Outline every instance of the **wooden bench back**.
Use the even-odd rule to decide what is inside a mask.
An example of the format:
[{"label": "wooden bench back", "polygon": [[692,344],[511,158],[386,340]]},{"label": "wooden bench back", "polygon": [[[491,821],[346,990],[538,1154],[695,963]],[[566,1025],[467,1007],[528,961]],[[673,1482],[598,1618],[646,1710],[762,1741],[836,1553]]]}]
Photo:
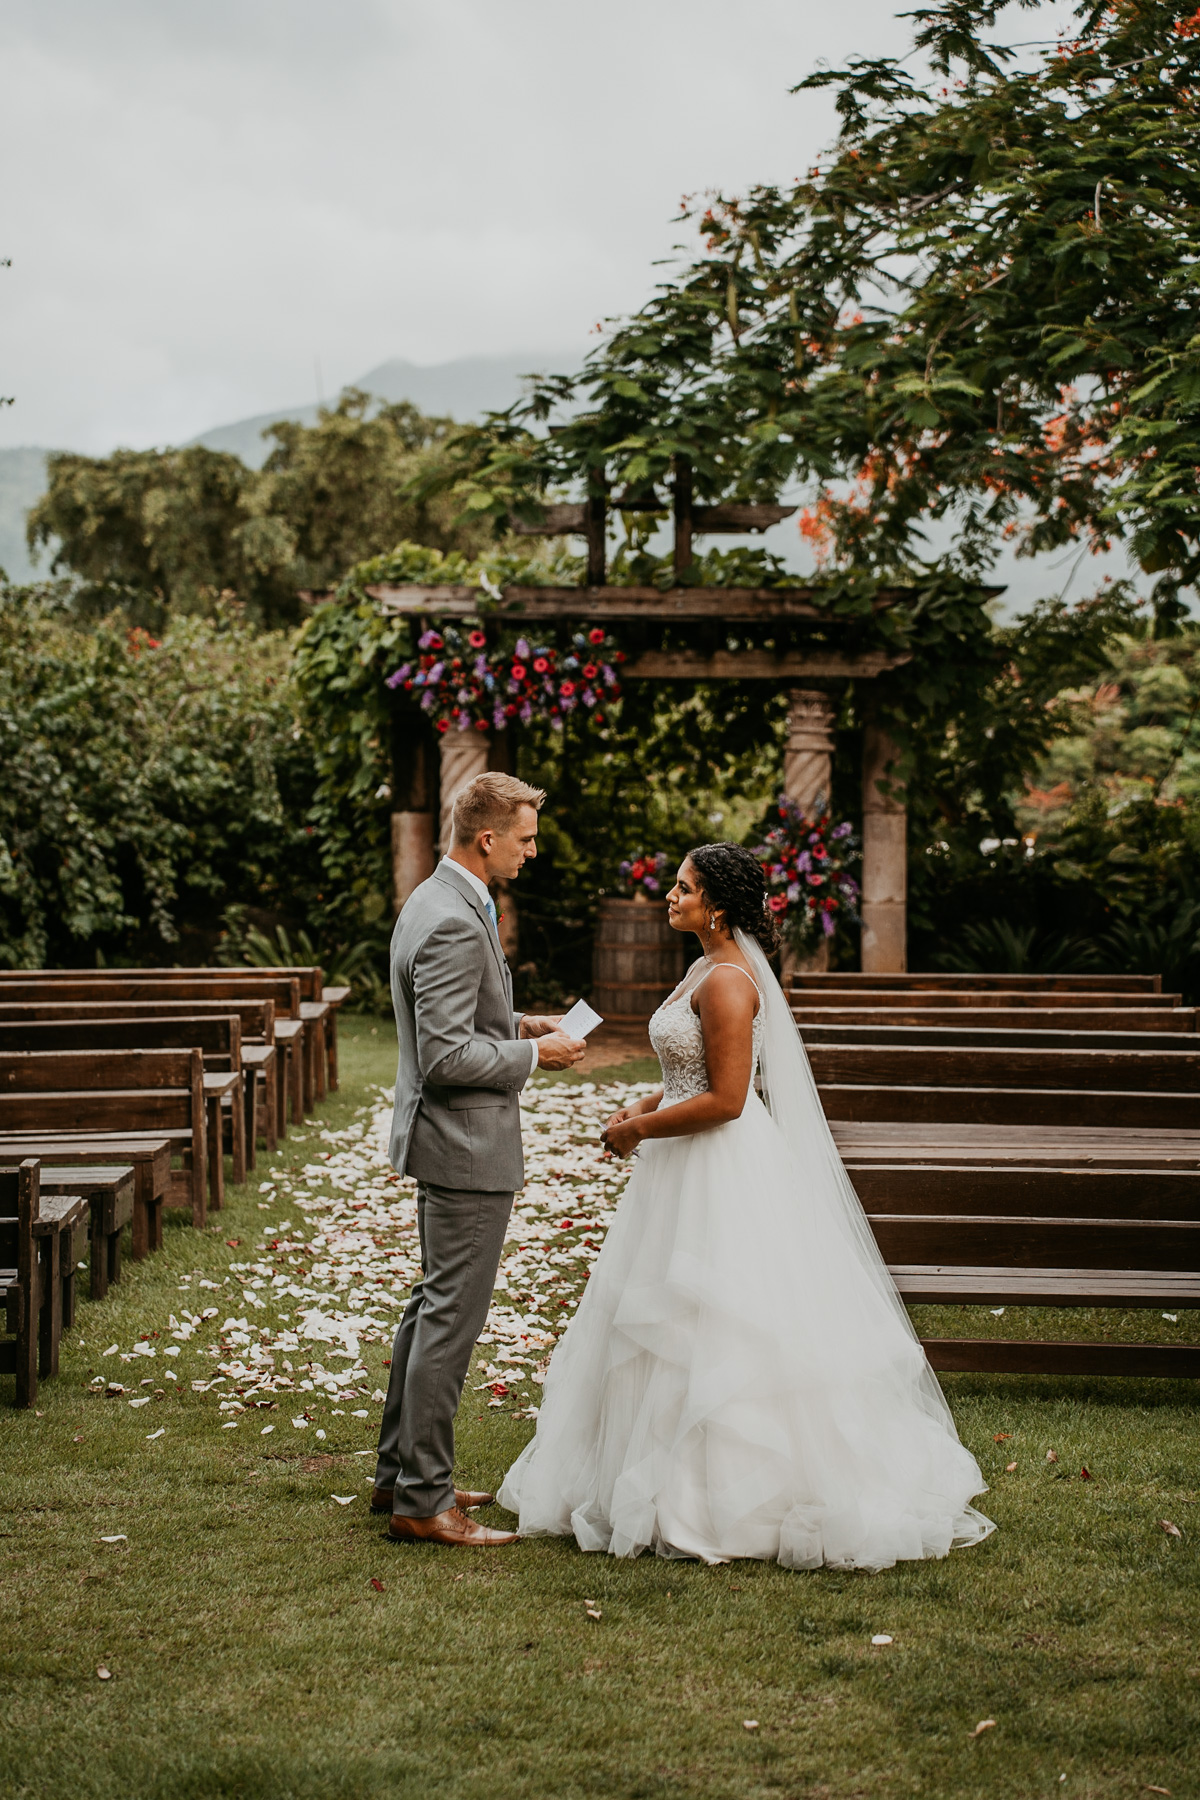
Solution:
[{"label": "wooden bench back", "polygon": [[93,1020],[106,1021],[169,1019],[183,1015],[189,1018],[223,1018],[234,1016],[240,1021],[242,1041],[274,1042],[275,1001],[242,998],[189,1000],[183,1008],[177,1000],[79,1001],[59,999],[7,1001],[4,987],[0,984],[0,1022],[17,1023],[41,1021]]},{"label": "wooden bench back", "polygon": [[300,1018],[300,984],[297,978],[276,975],[256,977],[249,981],[223,974],[211,980],[177,976],[129,977],[124,971],[113,974],[65,972],[61,978],[28,977],[20,971],[20,979],[0,978],[0,1002],[86,1002],[169,1001],[177,1012],[181,1002],[273,1000],[276,1017]]},{"label": "wooden bench back", "polygon": [[184,1016],[110,1020],[98,1019],[19,1022],[0,1020],[0,1052],[81,1051],[131,1049],[200,1049],[206,1058],[220,1059],[233,1069],[241,1068],[241,1021],[237,1016],[216,1014],[197,1018]]},{"label": "wooden bench back", "polygon": [[198,1049],[179,1050],[0,1052],[0,1132],[9,1131],[192,1131],[193,1139],[203,1141],[205,1124],[202,1052]]},{"label": "wooden bench back", "polygon": [[[222,981],[232,979],[243,980],[255,985],[263,978],[293,978],[299,981],[301,1000],[321,1001],[325,973],[318,966],[300,965],[249,965],[217,966],[207,965],[189,967],[120,969],[111,973],[134,979],[179,978]],[[92,977],[104,971],[43,969],[26,971],[0,971],[0,986],[8,979],[69,980]]]},{"label": "wooden bench back", "polygon": [[840,987],[815,990],[792,988],[791,1003],[809,1013],[832,1008],[862,1010],[900,1010],[909,1014],[932,1009],[955,1013],[962,1010],[1023,1012],[1027,1010],[1048,1011],[1167,1011],[1182,1003],[1179,994],[1125,992],[1118,989],[1047,993],[980,989],[906,991],[882,988]]},{"label": "wooden bench back", "polygon": [[809,1059],[818,1085],[853,1083],[881,1086],[914,1085],[929,1088],[1038,1088],[1200,1094],[1200,1047],[1162,1050],[1098,1050],[907,1045],[827,1045],[809,1044]]},{"label": "wooden bench back", "polygon": [[793,1005],[793,1016],[806,1039],[827,1026],[875,1025],[914,1030],[936,1027],[1010,1032],[1101,1031],[1194,1033],[1198,1027],[1196,1008],[1166,1008],[1116,1007],[1110,1010],[1087,1008],[945,1008],[935,1007],[866,1009]]},{"label": "wooden bench back", "polygon": [[[850,1024],[840,1012],[829,1016],[818,1012],[799,1020],[806,1047],[819,1045],[880,1046],[925,1045],[932,1048],[948,1046],[1080,1050],[1135,1050],[1188,1048],[1192,1040],[1186,1031],[1171,1029],[1178,1016],[1175,1012],[1159,1015],[1159,1030],[1128,1029],[1119,1014],[1120,1029],[1073,1029],[1079,1015],[1049,1015],[1064,1020],[1062,1028],[1043,1028],[1034,1022],[1045,1014],[1015,1015],[1020,1024],[993,1026],[990,1015],[984,1024],[965,1014],[942,1024],[943,1014],[918,1015],[920,1023],[881,1023],[893,1015],[854,1014]],[[926,1023],[931,1016],[940,1022]],[[1189,1008],[1186,1017],[1195,1016]]]},{"label": "wooden bench back", "polygon": [[1162,988],[1161,975],[1051,974],[996,974],[936,972],[892,973],[881,974],[852,971],[797,973],[792,980],[793,989],[818,991],[825,988],[858,987],[871,989],[952,991],[957,990],[1067,993],[1094,991],[1140,993],[1160,993]]}]

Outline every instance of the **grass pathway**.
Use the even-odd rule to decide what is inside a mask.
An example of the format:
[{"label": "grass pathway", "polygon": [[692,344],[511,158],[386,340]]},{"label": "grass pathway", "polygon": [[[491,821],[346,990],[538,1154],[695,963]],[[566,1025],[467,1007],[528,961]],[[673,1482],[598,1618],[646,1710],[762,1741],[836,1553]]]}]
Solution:
[{"label": "grass pathway", "polygon": [[[983,1504],[1001,1530],[980,1549],[871,1576],[585,1558],[569,1544],[538,1540],[486,1558],[387,1544],[365,1505],[391,1333],[415,1265],[414,1201],[383,1156],[378,1105],[395,1067],[390,1031],[344,1020],[343,1087],[199,1236],[171,1214],[164,1253],[135,1268],[101,1306],[83,1305],[58,1380],[42,1387],[39,1417],[0,1406],[0,1796],[157,1800],[357,1796],[638,1797],[1029,1796],[1200,1792],[1197,1395],[1190,1384],[958,1377],[946,1384],[961,1429],[993,1488]],[[459,1421],[460,1474],[472,1485],[494,1486],[529,1434],[541,1370],[595,1253],[624,1177],[595,1158],[595,1124],[624,1089],[563,1082],[538,1087],[527,1121],[530,1175]]]}]

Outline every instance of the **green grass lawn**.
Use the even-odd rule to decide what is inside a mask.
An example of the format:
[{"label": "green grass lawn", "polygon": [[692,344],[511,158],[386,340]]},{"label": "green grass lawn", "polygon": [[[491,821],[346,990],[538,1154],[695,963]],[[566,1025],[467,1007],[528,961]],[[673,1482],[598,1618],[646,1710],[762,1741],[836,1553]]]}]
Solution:
[{"label": "green grass lawn", "polygon": [[[200,1239],[180,1214],[169,1215],[164,1253],[134,1267],[100,1307],[84,1302],[57,1380],[42,1386],[38,1414],[11,1411],[7,1380],[0,1401],[0,1694],[0,1795],[89,1800],[207,1800],[211,1797],[537,1797],[970,1796],[1200,1794],[1200,1618],[1197,1397],[1192,1384],[959,1376],[945,1382],[961,1430],[993,1489],[981,1504],[1000,1529],[983,1547],[876,1575],[586,1558],[569,1542],[538,1540],[489,1555],[390,1545],[361,1498],[377,1416],[321,1415],[326,1441],[224,1427],[211,1397],[169,1389],[138,1410],[90,1391],[106,1345],[168,1326],[185,1274],[220,1282],[260,1220],[266,1160]],[[472,1486],[494,1486],[533,1427],[469,1387],[459,1419],[459,1472]],[[343,1020],[343,1088],[321,1111],[330,1128],[346,1127],[395,1068],[391,1028]],[[300,1167],[315,1149],[312,1122],[273,1162]],[[962,1313],[922,1310],[922,1329],[962,1332]],[[1050,1329],[1080,1328],[1066,1313]]]}]

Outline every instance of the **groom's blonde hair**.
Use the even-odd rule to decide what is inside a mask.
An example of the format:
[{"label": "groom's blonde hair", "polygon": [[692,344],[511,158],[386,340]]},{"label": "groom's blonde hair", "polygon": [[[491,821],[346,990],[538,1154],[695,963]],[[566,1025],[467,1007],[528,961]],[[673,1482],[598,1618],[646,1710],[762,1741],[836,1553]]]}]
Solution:
[{"label": "groom's blonde hair", "polygon": [[470,844],[485,830],[501,833],[511,826],[520,808],[526,805],[540,811],[546,797],[545,792],[510,775],[498,772],[486,772],[467,782],[454,799],[452,811],[454,844],[465,847]]}]

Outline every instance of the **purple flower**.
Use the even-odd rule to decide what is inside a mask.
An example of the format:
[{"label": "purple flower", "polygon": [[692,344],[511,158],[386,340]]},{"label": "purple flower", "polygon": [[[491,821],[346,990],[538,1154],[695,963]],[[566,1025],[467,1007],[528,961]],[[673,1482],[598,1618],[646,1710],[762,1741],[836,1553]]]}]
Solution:
[{"label": "purple flower", "polygon": [[476,658],[474,666],[474,673],[480,679],[484,678],[487,673],[487,658],[481,655]]},{"label": "purple flower", "polygon": [[810,851],[804,850],[797,855],[796,864],[796,870],[803,872],[807,872],[812,867],[812,860]]},{"label": "purple flower", "polygon": [[493,716],[493,723],[496,729],[505,729],[507,726],[507,717],[503,705],[498,704],[494,709]]},{"label": "purple flower", "polygon": [[597,704],[597,696],[591,688],[585,688],[581,696],[585,706],[592,708]]},{"label": "purple flower", "polygon": [[533,714],[531,704],[527,699],[521,707],[518,715],[523,723],[527,724],[531,721]]},{"label": "purple flower", "polygon": [[832,915],[828,912],[822,912],[820,916],[824,935],[828,938],[834,935],[836,928],[835,921]]},{"label": "purple flower", "polygon": [[517,660],[522,661],[528,661],[531,653],[528,641],[522,637],[517,640],[514,653]]},{"label": "purple flower", "polygon": [[789,904],[794,905],[801,899],[801,889],[798,883],[790,883],[786,891],[786,896]]},{"label": "purple flower", "polygon": [[657,893],[660,889],[660,883],[653,875],[645,875],[642,885],[650,892]]},{"label": "purple flower", "polygon": [[606,664],[602,666],[602,675],[606,686],[611,687],[616,685],[616,677],[612,667]]},{"label": "purple flower", "polygon": [[421,699],[420,705],[422,709],[428,711],[432,709],[434,702],[434,695],[431,689],[427,689]]},{"label": "purple flower", "polygon": [[385,679],[385,685],[390,689],[394,689],[399,686],[407,679],[410,672],[410,665],[403,665]]},{"label": "purple flower", "polygon": [[847,820],[832,829],[829,835],[831,839],[840,839],[850,835],[852,829],[851,825]]},{"label": "purple flower", "polygon": [[471,723],[469,714],[464,710],[459,713],[457,724],[457,728],[461,731],[465,731],[469,729]]},{"label": "purple flower", "polygon": [[426,673],[425,679],[427,684],[433,685],[440,681],[444,672],[444,663],[440,661],[434,664]]}]

